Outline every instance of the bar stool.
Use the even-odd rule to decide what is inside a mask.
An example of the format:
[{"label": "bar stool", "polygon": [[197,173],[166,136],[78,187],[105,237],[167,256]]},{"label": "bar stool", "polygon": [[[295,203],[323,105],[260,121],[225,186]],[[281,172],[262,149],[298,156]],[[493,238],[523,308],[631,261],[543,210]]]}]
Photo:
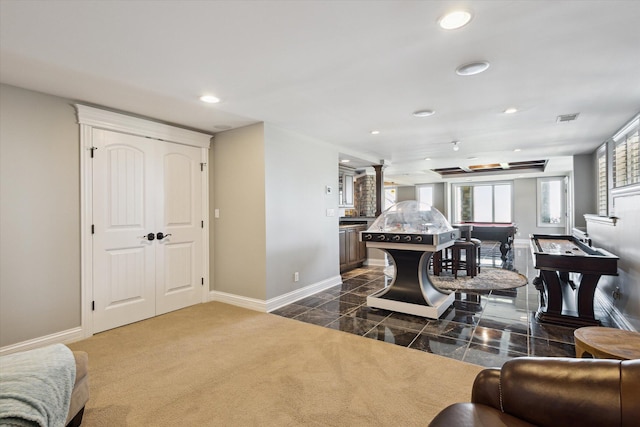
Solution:
[{"label": "bar stool", "polygon": [[[452,266],[451,268],[455,278],[457,278],[457,272],[460,270],[466,270],[467,277],[474,277],[477,275],[478,267],[477,258],[478,250],[474,242],[463,240],[457,240],[451,248],[452,254]],[[464,262],[461,258],[462,250],[465,254]]]},{"label": "bar stool", "polygon": [[479,274],[481,270],[481,248],[482,244],[481,240],[475,238],[471,238],[470,241],[473,242],[476,248],[476,261],[477,273]]},{"label": "bar stool", "polygon": [[452,270],[453,262],[453,256],[450,252],[452,247],[449,247],[442,250],[433,253],[431,260],[431,267],[434,275],[439,276],[443,271],[448,270]]},{"label": "bar stool", "polygon": [[[453,226],[461,231],[461,240],[465,240],[468,242],[473,242],[476,250],[474,254],[475,258],[475,265],[477,270],[474,269],[474,272],[472,277],[479,273],[480,273],[481,255],[481,241],[476,238],[472,238],[473,224],[468,224],[463,223],[459,224],[454,224]],[[465,259],[469,259],[468,253]],[[465,267],[460,269],[466,269],[466,264]]]}]

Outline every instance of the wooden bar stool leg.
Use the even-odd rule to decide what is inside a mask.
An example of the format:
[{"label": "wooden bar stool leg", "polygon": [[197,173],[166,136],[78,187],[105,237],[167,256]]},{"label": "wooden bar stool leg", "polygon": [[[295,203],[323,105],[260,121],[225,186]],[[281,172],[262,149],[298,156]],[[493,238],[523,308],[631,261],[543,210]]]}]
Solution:
[{"label": "wooden bar stool leg", "polygon": [[441,275],[442,269],[443,255],[442,250],[434,253],[432,257],[432,260],[433,274],[437,276]]},{"label": "wooden bar stool leg", "polygon": [[461,252],[459,248],[452,248],[452,269],[454,274],[454,278],[457,279],[457,272],[459,267],[460,261],[460,254]]},{"label": "wooden bar stool leg", "polygon": [[466,262],[466,272],[468,277],[475,277],[475,246],[470,246],[472,247],[467,247],[465,252]]}]

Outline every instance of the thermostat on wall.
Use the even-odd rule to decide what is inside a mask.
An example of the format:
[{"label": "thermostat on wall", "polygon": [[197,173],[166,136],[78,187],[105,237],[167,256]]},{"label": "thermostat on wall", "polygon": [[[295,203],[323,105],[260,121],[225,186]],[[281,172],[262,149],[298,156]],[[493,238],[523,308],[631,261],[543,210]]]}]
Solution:
[{"label": "thermostat on wall", "polygon": [[326,194],[328,195],[332,194],[332,187],[327,185],[326,188]]}]

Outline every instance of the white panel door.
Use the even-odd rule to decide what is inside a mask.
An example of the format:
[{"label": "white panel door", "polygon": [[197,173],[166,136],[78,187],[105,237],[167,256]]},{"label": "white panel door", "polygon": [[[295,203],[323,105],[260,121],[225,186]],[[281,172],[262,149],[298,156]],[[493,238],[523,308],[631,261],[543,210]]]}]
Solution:
[{"label": "white panel door", "polygon": [[156,261],[157,265],[156,294],[156,305],[157,315],[202,302],[203,273],[202,256],[203,235],[202,220],[202,193],[201,148],[171,143],[164,143],[161,147],[161,158],[160,162],[163,188],[162,197],[157,206],[157,231],[167,236],[157,241]]},{"label": "white panel door", "polygon": [[156,249],[155,240],[147,240],[146,235],[155,232],[155,211],[149,207],[154,206],[156,198],[154,183],[157,179],[154,140],[102,130],[93,129],[93,146],[97,149],[93,162],[93,219],[94,231],[93,242],[94,332],[98,332],[154,316],[156,309],[155,299],[156,273]]}]

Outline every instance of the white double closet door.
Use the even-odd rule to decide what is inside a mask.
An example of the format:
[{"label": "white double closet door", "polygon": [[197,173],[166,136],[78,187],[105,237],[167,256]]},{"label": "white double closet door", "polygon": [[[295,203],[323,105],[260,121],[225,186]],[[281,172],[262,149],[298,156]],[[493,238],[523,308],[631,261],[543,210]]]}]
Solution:
[{"label": "white double closet door", "polygon": [[93,332],[99,332],[202,302],[203,298],[203,245],[201,148],[94,128],[92,138],[94,148],[92,189],[93,199]]}]

